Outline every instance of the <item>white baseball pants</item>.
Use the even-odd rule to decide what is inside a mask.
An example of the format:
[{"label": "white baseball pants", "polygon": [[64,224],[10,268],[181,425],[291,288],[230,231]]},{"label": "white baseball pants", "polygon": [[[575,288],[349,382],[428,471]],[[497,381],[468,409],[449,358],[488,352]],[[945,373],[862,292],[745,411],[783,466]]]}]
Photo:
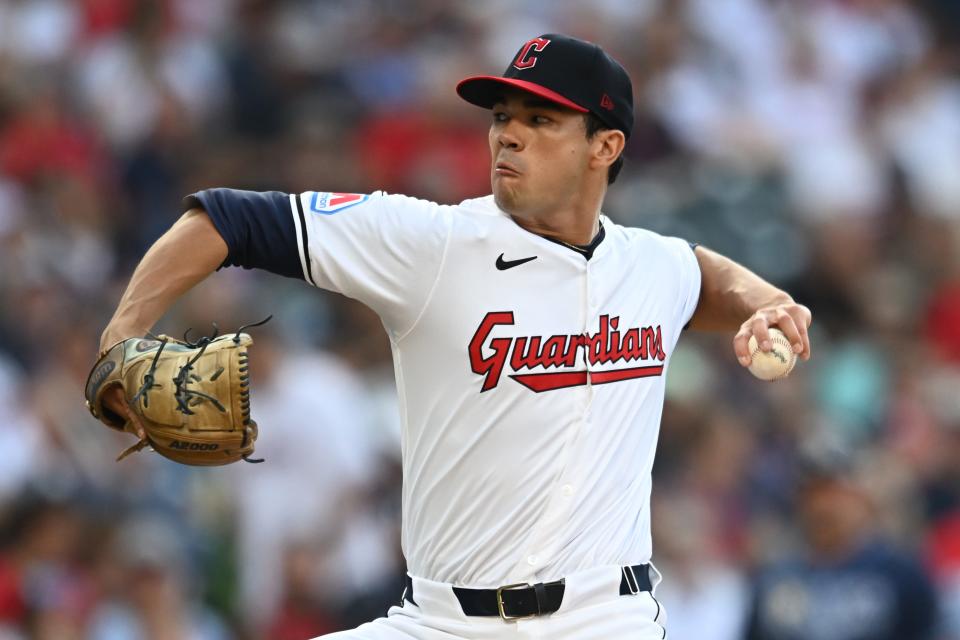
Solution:
[{"label": "white baseball pants", "polygon": [[[620,595],[621,568],[617,566],[604,566],[566,576],[565,591],[560,609],[551,614],[507,622],[497,617],[477,617],[464,615],[450,585],[413,577],[413,591],[417,606],[405,600],[402,606],[391,607],[385,616],[354,629],[323,636],[325,640],[615,640],[660,640],[666,637],[666,613],[650,591],[631,595]],[[661,579],[659,572],[652,568],[651,579],[655,588]]]}]

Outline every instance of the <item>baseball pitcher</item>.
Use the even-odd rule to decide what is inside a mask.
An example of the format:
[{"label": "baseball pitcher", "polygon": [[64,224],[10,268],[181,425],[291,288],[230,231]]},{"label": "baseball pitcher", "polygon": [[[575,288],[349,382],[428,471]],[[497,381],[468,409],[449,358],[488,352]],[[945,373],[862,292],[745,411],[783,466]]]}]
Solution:
[{"label": "baseball pitcher", "polygon": [[[191,365],[197,374],[168,389],[183,401],[166,407],[186,434],[174,438],[181,461],[199,427],[186,425],[191,410],[223,417],[235,441],[204,452],[203,464],[245,459],[257,434],[246,406],[219,411],[209,381],[242,343],[241,333],[185,345],[140,339],[179,296],[223,265],[264,269],[355,298],[377,311],[390,338],[402,414],[403,498],[402,546],[409,568],[406,589],[385,617],[328,637],[342,640],[547,638],[556,639],[666,638],[666,614],[654,595],[661,577],[651,562],[650,505],[651,477],[670,358],[684,328],[731,332],[735,356],[744,367],[751,363],[750,338],[768,353],[773,329],[781,330],[797,355],[809,359],[811,311],[743,267],[699,245],[614,223],[602,213],[603,197],[622,165],[621,154],[634,126],[632,84],[623,67],[595,44],[548,33],[522,44],[502,76],[467,77],[456,88],[461,98],[490,112],[489,134],[491,195],[449,206],[384,192],[361,194],[314,191],[296,194],[210,189],[187,197],[186,212],[143,258],[101,339],[105,356],[87,388],[94,413],[155,446],[147,400],[158,410],[165,390],[145,378],[169,356],[180,357],[171,373]],[[199,365],[210,352],[224,354],[222,364]]]}]

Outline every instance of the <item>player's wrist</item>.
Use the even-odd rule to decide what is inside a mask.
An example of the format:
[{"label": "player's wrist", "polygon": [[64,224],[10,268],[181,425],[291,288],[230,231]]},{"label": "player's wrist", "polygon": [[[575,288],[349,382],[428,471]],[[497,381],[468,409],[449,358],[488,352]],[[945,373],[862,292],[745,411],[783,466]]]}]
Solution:
[{"label": "player's wrist", "polygon": [[98,359],[101,357],[115,345],[129,338],[141,336],[145,334],[146,330],[131,326],[119,325],[110,324],[102,333],[99,346]]},{"label": "player's wrist", "polygon": [[782,291],[779,291],[763,301],[754,308],[752,315],[765,311],[795,304],[795,302],[790,295]]},{"label": "player's wrist", "polygon": [[776,325],[776,318],[796,304],[789,295],[782,292],[760,298],[756,296],[750,298],[746,297],[742,300],[743,305],[737,314],[736,322],[738,322],[741,329],[745,326],[754,324],[759,318],[770,325]]}]

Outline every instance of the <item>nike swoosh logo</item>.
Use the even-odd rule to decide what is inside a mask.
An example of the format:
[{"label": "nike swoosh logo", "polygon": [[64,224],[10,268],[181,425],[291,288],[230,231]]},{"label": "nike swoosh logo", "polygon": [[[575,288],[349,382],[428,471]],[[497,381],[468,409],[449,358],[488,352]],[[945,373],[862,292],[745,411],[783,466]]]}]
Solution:
[{"label": "nike swoosh logo", "polygon": [[496,269],[503,271],[521,265],[536,259],[539,256],[535,256],[514,260],[504,260],[504,255],[502,252],[496,261]]}]

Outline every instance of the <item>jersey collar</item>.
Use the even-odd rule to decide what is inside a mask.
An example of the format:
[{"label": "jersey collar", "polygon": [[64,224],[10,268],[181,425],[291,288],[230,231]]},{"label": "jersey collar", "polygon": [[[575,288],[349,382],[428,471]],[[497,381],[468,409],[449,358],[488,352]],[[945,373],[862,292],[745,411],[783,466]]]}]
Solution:
[{"label": "jersey collar", "polygon": [[535,234],[545,239],[567,248],[583,256],[585,260],[590,260],[593,256],[597,248],[604,239],[606,234],[602,219],[599,222],[599,230],[589,244],[585,245],[577,245],[565,242],[549,236],[539,234]]},{"label": "jersey collar", "polygon": [[584,259],[589,261],[594,255],[596,251],[606,236],[606,232],[603,221],[605,216],[601,213],[598,221],[600,229],[588,245],[577,245],[565,242],[549,236],[536,233],[523,228],[506,212],[496,206],[493,195],[490,195],[483,199],[487,200],[489,205],[502,216],[508,219],[519,228],[525,232],[564,247],[584,257]]}]

